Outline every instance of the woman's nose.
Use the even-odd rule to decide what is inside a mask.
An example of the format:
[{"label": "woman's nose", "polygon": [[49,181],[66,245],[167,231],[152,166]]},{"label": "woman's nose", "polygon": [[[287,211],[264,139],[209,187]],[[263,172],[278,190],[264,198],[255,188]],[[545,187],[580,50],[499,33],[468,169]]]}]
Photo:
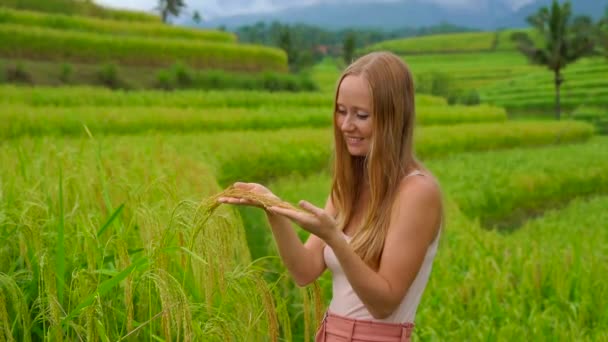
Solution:
[{"label": "woman's nose", "polygon": [[345,115],[343,122],[342,120],[341,130],[345,132],[348,131],[352,131],[354,127],[354,125],[353,123],[350,115]]}]

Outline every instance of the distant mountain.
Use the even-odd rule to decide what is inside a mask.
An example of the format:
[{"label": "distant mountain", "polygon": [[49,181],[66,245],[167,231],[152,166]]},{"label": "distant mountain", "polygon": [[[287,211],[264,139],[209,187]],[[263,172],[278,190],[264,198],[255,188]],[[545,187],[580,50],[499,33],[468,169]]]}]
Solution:
[{"label": "distant mountain", "polygon": [[[215,27],[224,26],[229,29],[233,29],[239,26],[250,25],[260,21],[270,22],[275,21],[292,24],[297,23],[302,23],[319,26],[327,29],[339,29],[351,27],[368,28],[378,28],[388,30],[405,27],[433,26],[445,22],[455,25],[488,30],[504,27],[526,27],[525,17],[537,11],[541,7],[551,3],[551,0],[538,0],[515,11],[507,0],[481,0],[477,6],[466,8],[439,5],[422,0],[403,0],[398,2],[360,2],[348,4],[340,4],[336,2],[289,8],[281,11],[259,14],[223,17],[204,22],[199,26],[206,27]],[[597,19],[603,13],[608,4],[608,0],[576,0],[572,2],[575,13],[590,15]],[[186,19],[180,24],[195,26],[191,20]]]}]

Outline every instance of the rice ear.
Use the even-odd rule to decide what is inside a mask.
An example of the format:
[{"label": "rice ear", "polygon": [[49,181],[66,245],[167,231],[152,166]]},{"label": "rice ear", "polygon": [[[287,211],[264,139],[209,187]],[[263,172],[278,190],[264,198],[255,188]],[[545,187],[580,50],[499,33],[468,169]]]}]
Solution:
[{"label": "rice ear", "polygon": [[221,197],[227,197],[244,198],[253,201],[262,205],[265,209],[269,209],[270,207],[275,206],[298,211],[303,212],[303,210],[294,206],[290,203],[279,199],[257,194],[250,191],[235,188],[234,186],[230,186],[221,192],[217,194],[210,198],[210,202],[214,205],[219,205],[218,199]]}]

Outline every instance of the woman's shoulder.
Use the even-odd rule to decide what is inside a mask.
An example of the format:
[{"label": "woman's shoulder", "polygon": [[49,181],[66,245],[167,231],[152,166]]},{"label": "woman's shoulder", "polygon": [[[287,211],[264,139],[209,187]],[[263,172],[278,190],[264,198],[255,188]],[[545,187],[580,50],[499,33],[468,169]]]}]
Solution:
[{"label": "woman's shoulder", "polygon": [[441,206],[442,195],[439,183],[432,173],[426,170],[414,170],[403,177],[400,181],[397,192],[397,199],[402,201],[405,200],[413,200],[422,201],[428,204],[434,204],[439,207]]},{"label": "woman's shoulder", "polygon": [[423,231],[428,232],[428,237],[429,241],[433,241],[442,225],[443,219],[443,196],[438,182],[430,172],[426,171],[420,171],[420,173],[403,178],[400,183],[393,208],[394,215],[415,223],[417,232]]}]

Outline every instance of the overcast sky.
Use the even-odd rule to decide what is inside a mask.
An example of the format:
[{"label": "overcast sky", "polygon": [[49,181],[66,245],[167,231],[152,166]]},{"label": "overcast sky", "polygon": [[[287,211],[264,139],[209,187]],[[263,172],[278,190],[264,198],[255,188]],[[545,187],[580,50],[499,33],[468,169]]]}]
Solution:
[{"label": "overcast sky", "polygon": [[[381,2],[400,1],[398,0],[186,0],[189,9],[198,9],[203,17],[208,20],[217,17],[251,13],[267,12],[286,8],[290,6],[302,6],[316,3],[331,2],[338,2],[342,3],[349,2]],[[153,11],[158,2],[157,0],[94,0],[94,2],[104,5],[119,8],[133,9],[147,11]],[[476,6],[489,1],[505,1],[511,4],[515,9],[535,0],[417,0],[421,2],[431,2],[458,7]]]}]

